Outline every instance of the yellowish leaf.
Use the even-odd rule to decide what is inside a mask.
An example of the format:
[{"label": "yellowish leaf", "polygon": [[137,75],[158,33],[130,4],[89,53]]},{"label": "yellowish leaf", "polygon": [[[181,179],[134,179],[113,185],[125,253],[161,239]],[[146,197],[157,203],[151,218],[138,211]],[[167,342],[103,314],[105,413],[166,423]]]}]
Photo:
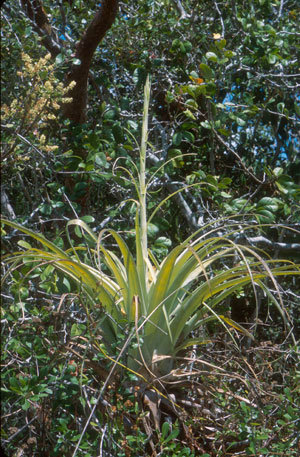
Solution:
[{"label": "yellowish leaf", "polygon": [[205,81],[201,78],[196,78],[192,76],[189,76],[192,81],[197,84],[201,84]]}]

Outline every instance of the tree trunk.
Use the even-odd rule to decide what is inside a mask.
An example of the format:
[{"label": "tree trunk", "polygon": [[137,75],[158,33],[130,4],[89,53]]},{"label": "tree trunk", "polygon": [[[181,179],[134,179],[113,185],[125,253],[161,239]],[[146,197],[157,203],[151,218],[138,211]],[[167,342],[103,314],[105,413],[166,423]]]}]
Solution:
[{"label": "tree trunk", "polygon": [[80,60],[80,65],[73,65],[67,75],[67,83],[75,80],[76,86],[67,95],[73,98],[72,102],[65,105],[64,110],[64,115],[75,123],[80,124],[85,122],[86,116],[87,96],[88,78],[91,62],[95,51],[98,45],[114,22],[118,9],[118,4],[119,0],[103,0],[101,6],[76,47],[75,58]]}]

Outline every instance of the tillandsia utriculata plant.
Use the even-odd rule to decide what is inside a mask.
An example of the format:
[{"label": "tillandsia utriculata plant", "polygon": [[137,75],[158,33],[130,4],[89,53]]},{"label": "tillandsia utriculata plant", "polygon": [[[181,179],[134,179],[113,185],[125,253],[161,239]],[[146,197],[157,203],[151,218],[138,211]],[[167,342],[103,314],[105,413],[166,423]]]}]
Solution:
[{"label": "tillandsia utriculata plant", "polygon": [[[3,219],[2,223],[27,235],[41,244],[42,248],[32,247],[27,241],[18,243],[26,250],[6,255],[3,260],[12,265],[3,279],[16,268],[25,263],[33,269],[40,265],[59,270],[60,274],[71,279],[79,291],[86,296],[86,311],[90,319],[93,308],[101,306],[105,312],[99,322],[93,322],[94,334],[100,333],[103,341],[95,340],[96,347],[111,360],[111,348],[115,346],[121,328],[129,335],[122,350],[127,356],[126,368],[132,370],[149,382],[165,377],[173,370],[177,352],[192,345],[205,344],[205,338],[190,338],[192,331],[214,320],[252,337],[245,328],[217,311],[218,305],[223,304],[228,297],[251,284],[255,295],[258,287],[273,301],[288,325],[288,318],[280,296],[276,298],[264,281],[268,279],[273,284],[273,288],[279,292],[275,278],[279,276],[300,275],[299,265],[283,260],[264,259],[260,251],[234,242],[234,234],[241,230],[227,218],[227,235],[218,235],[217,229],[207,225],[176,247],[159,264],[148,248],[147,225],[156,212],[157,208],[147,222],[147,190],[152,177],[146,182],[146,162],[150,84],[148,77],[144,92],[144,104],[142,134],[140,150],[140,168],[136,168],[138,180],[128,171],[137,192],[135,226],[135,253],[131,252],[121,235],[116,230],[104,229],[96,236],[86,223],[79,219],[72,220],[67,223],[66,232],[71,247],[65,252],[40,234],[9,220]],[[70,233],[71,226],[79,228],[86,241],[86,246],[74,246]],[[120,252],[106,248],[107,237],[112,237]],[[245,226],[243,230],[254,230],[257,226]]]}]

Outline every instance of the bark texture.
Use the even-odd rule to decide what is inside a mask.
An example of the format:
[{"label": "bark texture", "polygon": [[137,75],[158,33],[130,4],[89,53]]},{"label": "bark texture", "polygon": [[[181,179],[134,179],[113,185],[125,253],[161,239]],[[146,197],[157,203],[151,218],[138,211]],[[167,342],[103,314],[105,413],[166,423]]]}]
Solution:
[{"label": "bark texture", "polygon": [[103,0],[99,9],[76,47],[75,57],[81,61],[80,65],[73,65],[67,75],[67,83],[74,81],[76,82],[76,86],[72,89],[68,95],[73,98],[73,102],[66,105],[64,109],[64,115],[75,123],[84,123],[86,118],[87,94],[88,79],[89,71],[94,53],[98,45],[112,25],[117,14],[119,0]]},{"label": "bark texture", "polygon": [[42,37],[42,42],[45,47],[51,54],[54,59],[61,51],[61,46],[59,42],[58,36],[51,26],[50,22],[46,13],[43,7],[43,3],[39,0],[20,0],[21,5],[23,10],[27,16],[31,21],[32,28]]}]

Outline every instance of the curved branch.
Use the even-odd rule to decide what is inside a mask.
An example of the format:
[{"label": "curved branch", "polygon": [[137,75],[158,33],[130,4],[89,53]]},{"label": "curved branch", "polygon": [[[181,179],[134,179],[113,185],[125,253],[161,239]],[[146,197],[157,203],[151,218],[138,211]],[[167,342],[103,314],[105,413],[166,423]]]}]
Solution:
[{"label": "curved branch", "polygon": [[76,57],[81,60],[83,65],[90,66],[91,61],[94,53],[97,47],[100,42],[104,37],[106,33],[111,27],[114,21],[117,14],[119,0],[102,0],[101,5],[77,46]]},{"label": "curved branch", "polygon": [[75,80],[76,86],[67,95],[73,98],[72,102],[65,105],[64,112],[65,116],[74,122],[79,124],[85,122],[86,114],[85,112],[87,103],[87,86],[91,62],[96,49],[98,45],[112,25],[118,12],[118,8],[119,0],[102,0],[101,5],[76,47],[75,58],[80,60],[80,64],[72,66],[67,76],[67,83]]},{"label": "curved branch", "polygon": [[59,44],[57,35],[51,26],[47,15],[40,0],[20,0],[21,5],[23,10],[26,15],[30,20],[32,24],[33,29],[42,37],[42,43],[51,54],[54,59],[61,51],[61,47]]}]

